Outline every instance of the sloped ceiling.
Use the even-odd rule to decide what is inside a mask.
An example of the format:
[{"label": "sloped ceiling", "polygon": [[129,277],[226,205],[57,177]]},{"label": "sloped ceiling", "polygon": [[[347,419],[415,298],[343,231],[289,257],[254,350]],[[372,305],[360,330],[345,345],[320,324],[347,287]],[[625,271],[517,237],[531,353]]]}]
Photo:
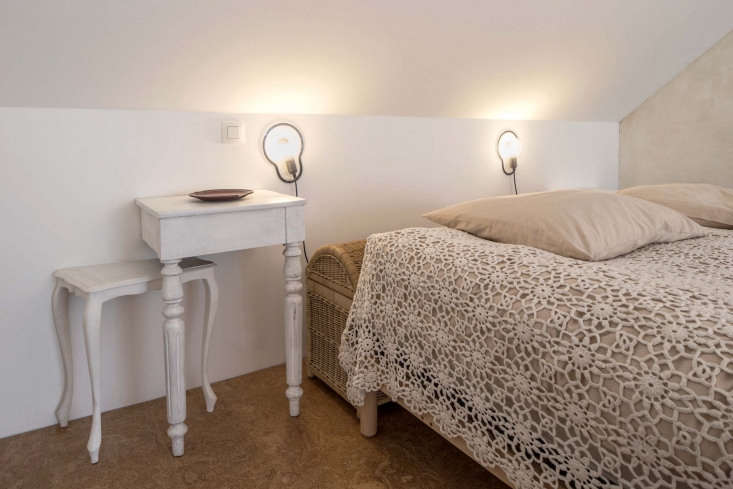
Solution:
[{"label": "sloped ceiling", "polygon": [[215,111],[394,115],[512,119],[619,120],[733,28],[733,0],[316,0],[211,0],[86,0],[31,2],[26,0],[0,1],[0,105],[112,108],[150,108]]}]

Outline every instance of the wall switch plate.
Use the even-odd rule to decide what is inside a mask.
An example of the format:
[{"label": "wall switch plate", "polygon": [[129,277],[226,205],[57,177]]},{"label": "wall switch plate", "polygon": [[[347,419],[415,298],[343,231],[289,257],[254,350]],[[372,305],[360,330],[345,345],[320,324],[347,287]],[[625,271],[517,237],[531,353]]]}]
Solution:
[{"label": "wall switch plate", "polygon": [[244,129],[240,120],[223,120],[221,124],[221,139],[222,143],[235,143],[244,142]]}]

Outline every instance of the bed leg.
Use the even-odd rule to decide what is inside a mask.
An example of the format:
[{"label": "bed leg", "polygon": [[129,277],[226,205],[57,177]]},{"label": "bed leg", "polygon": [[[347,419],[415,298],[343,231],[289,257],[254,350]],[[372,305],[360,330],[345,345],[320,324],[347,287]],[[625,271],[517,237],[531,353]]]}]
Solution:
[{"label": "bed leg", "polygon": [[377,392],[366,392],[365,397],[364,404],[361,408],[359,413],[360,425],[360,432],[365,437],[372,437],[376,435],[377,431]]}]

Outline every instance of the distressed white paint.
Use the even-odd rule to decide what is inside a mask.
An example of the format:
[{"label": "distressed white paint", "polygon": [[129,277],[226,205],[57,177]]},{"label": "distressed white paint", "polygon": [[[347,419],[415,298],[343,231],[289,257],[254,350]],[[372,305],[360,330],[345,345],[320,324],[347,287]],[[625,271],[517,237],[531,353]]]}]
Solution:
[{"label": "distressed white paint", "polygon": [[[160,272],[160,267],[156,260],[147,260],[78,267],[57,270],[54,274],[56,281],[52,299],[54,319],[64,366],[64,388],[55,414],[61,428],[67,428],[72,399],[73,373],[72,349],[68,313],[69,292],[84,299],[84,322],[85,340],[93,403],[92,425],[87,446],[92,464],[98,462],[101,443],[101,319],[102,307],[105,302],[123,296],[137,295],[164,287],[164,298],[174,296],[179,290],[166,291],[168,276],[175,276],[180,283],[174,285],[182,292],[181,284],[195,280],[203,281],[206,288],[206,308],[201,369],[203,381],[202,387],[208,412],[212,412],[217,399],[208,381],[207,362],[211,333],[218,301],[218,295],[213,262],[190,262],[182,269],[175,264]],[[168,417],[178,423],[167,431],[173,440],[173,455],[183,455],[183,435],[186,431],[185,420],[185,398],[182,409],[180,400],[176,398],[173,410],[168,403]],[[165,325],[166,353],[173,352],[174,360],[183,364],[182,349],[170,346],[168,320],[177,318],[176,311],[167,310],[172,301],[167,302],[164,311],[167,319]],[[166,365],[169,380],[174,369]],[[182,329],[175,324],[175,334],[181,334]],[[182,380],[182,373],[174,372],[173,376],[180,375]],[[181,380],[176,386],[185,384]],[[182,389],[178,394],[185,393]]]},{"label": "distressed white paint", "polygon": [[184,452],[184,437],[188,429],[184,422],[186,417],[185,382],[184,368],[185,362],[185,333],[183,316],[184,308],[182,303],[183,297],[180,262],[180,258],[163,260],[161,273],[163,277],[162,290],[164,324],[163,322],[167,403],[167,417],[169,425],[167,433],[171,440],[171,449],[174,456],[182,456]]},{"label": "distressed white paint", "polygon": [[[14,108],[0,108],[0,207],[3,213],[3,231],[0,235],[0,268],[8,279],[0,282],[0,372],[14,372],[13,376],[0,376],[0,437],[55,423],[54,411],[63,388],[63,368],[49,308],[53,270],[65,267],[154,257],[154,252],[142,241],[138,210],[132,201],[138,196],[178,194],[208,188],[266,188],[292,194],[292,187],[281,183],[260,153],[260,136],[274,120],[289,119],[300,127],[305,137],[304,172],[298,187],[308,203],[304,213],[310,254],[322,244],[344,241],[399,227],[430,224],[420,214],[455,201],[512,192],[511,180],[504,176],[496,153],[496,138],[503,129],[514,128],[523,142],[517,177],[521,192],[564,187],[616,187],[618,123],[516,122],[386,117],[347,117],[325,116],[287,117],[177,112]],[[216,255],[220,300],[210,352],[210,379],[214,382],[284,362],[282,247],[274,246]],[[105,305],[102,317],[102,385],[116,385],[101,394],[103,411],[165,395],[159,292],[140,296],[120,298]],[[185,285],[186,354],[197,359],[201,349],[204,291],[200,285]],[[88,374],[77,367],[73,380],[72,420],[92,413]],[[246,129],[246,144],[220,144],[220,120],[240,119]],[[86,365],[81,327],[71,329],[75,365]],[[202,385],[198,362],[186,362],[187,389]],[[72,298],[69,311],[73,324],[81,323],[81,302]]]},{"label": "distressed white paint", "polygon": [[205,110],[258,113],[385,114],[411,116],[618,121],[733,27],[733,3],[729,0],[515,0],[370,0],[268,1],[127,0],[123,2],[80,0],[68,2],[4,0],[0,7],[0,105]]},{"label": "distressed white paint", "polygon": [[302,341],[303,307],[301,267],[300,254],[301,242],[288,242],[283,252],[285,259],[284,264],[285,288],[286,294],[284,312],[285,335],[286,373],[287,384],[286,395],[289,401],[289,411],[291,416],[298,416],[300,412],[300,402],[303,392],[301,387],[302,375]]},{"label": "distressed white paint", "polygon": [[299,400],[302,394],[301,384],[302,344],[302,314],[300,246],[305,237],[301,213],[299,221],[289,215],[292,209],[304,206],[306,200],[262,189],[258,189],[243,199],[231,202],[202,202],[186,195],[179,195],[136,199],[141,218],[142,237],[162,261],[165,340],[169,433],[174,456],[181,456],[184,452],[184,437],[188,429],[184,422],[186,417],[184,344],[185,334],[182,300],[181,273],[178,262],[181,258],[202,253],[219,253],[286,243],[284,272],[286,281],[285,314],[286,361],[289,407],[291,416],[299,415]]},{"label": "distressed white paint", "polygon": [[294,218],[292,208],[304,205],[306,200],[258,188],[250,196],[234,202],[206,203],[185,195],[136,199],[137,205],[141,208],[142,238],[163,260],[203,254],[220,253],[304,240],[305,236],[301,213],[300,219]]}]

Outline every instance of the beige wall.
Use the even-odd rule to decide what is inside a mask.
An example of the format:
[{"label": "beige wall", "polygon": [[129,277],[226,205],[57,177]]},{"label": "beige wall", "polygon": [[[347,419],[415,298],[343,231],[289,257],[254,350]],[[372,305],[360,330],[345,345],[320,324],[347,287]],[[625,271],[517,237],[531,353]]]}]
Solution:
[{"label": "beige wall", "polygon": [[670,182],[703,182],[733,187],[733,32],[730,32],[712,48],[692,63],[669,83],[648,99],[620,123],[620,155],[619,184],[621,188],[635,185]]}]

